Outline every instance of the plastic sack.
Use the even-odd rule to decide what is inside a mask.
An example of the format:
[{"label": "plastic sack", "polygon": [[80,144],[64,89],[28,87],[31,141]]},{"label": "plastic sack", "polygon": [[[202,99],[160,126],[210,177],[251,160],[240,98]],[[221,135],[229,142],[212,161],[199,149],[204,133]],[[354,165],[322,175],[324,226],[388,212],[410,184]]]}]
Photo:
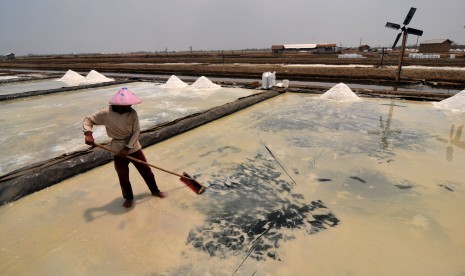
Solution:
[{"label": "plastic sack", "polygon": [[262,75],[262,88],[267,89],[271,88],[272,87],[276,84],[276,81],[275,72],[271,73],[272,72],[264,72]]}]

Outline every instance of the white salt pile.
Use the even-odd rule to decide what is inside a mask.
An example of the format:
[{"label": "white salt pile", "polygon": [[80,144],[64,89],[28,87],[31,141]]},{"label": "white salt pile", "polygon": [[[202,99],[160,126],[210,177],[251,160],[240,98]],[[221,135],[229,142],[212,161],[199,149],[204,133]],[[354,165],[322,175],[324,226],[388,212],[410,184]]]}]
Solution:
[{"label": "white salt pile", "polygon": [[220,88],[221,86],[214,83],[204,76],[202,76],[196,80],[191,86],[192,88],[199,89],[207,89],[216,88]]},{"label": "white salt pile", "polygon": [[16,76],[0,76],[0,80],[7,80],[19,78]]},{"label": "white salt pile", "polygon": [[91,70],[87,75],[85,78],[85,80],[80,83],[83,84],[91,84],[107,82],[114,81],[114,79],[110,78],[108,78],[100,73],[94,70]]},{"label": "white salt pile", "polygon": [[66,83],[73,84],[78,84],[86,79],[85,78],[85,77],[72,70],[68,70],[63,77],[58,80]]},{"label": "white salt pile", "polygon": [[165,87],[174,88],[182,88],[188,86],[188,84],[187,84],[177,77],[178,76],[172,75],[167,81],[165,84]]},{"label": "white salt pile", "polygon": [[454,111],[460,111],[465,112],[465,90],[463,90],[455,95],[439,102],[433,102],[433,105],[437,107]]},{"label": "white salt pile", "polygon": [[320,98],[324,99],[328,99],[340,101],[359,101],[360,99],[347,85],[343,83],[339,83],[320,96]]}]

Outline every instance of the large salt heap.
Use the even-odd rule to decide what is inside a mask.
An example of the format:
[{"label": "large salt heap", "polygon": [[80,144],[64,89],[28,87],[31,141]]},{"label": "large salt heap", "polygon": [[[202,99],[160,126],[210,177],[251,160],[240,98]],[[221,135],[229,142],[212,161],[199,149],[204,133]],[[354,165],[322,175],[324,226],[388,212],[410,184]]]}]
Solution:
[{"label": "large salt heap", "polygon": [[221,88],[221,86],[214,83],[204,76],[202,76],[196,80],[191,86],[192,88],[197,89],[208,89],[217,88]]},{"label": "large salt heap", "polygon": [[108,78],[100,73],[94,70],[91,70],[87,75],[85,78],[85,80],[80,83],[83,84],[91,84],[107,82],[114,81],[114,79],[110,78]]},{"label": "large salt heap", "polygon": [[343,83],[339,83],[320,96],[320,98],[325,99],[327,99],[339,101],[359,101],[360,99],[347,85]]},{"label": "large salt heap", "polygon": [[433,102],[433,105],[437,107],[454,111],[460,111],[465,112],[465,90],[463,90],[455,95],[439,102]]},{"label": "large salt heap", "polygon": [[64,82],[71,85],[76,85],[85,80],[85,77],[72,70],[69,70],[58,80]]},{"label": "large salt heap", "polygon": [[188,86],[188,84],[187,84],[177,77],[178,76],[172,75],[167,81],[165,84],[165,87],[172,88],[183,88]]}]

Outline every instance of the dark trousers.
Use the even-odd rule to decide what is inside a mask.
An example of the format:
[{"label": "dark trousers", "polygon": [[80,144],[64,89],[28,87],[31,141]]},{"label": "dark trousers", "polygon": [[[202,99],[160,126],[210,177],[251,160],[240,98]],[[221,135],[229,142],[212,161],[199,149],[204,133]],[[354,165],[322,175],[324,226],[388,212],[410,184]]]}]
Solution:
[{"label": "dark trousers", "polygon": [[[159,192],[155,179],[154,175],[151,170],[149,166],[141,163],[130,160],[130,159],[117,156],[114,156],[114,164],[119,180],[123,196],[126,199],[132,200],[134,198],[131,184],[129,178],[129,163],[132,163],[136,168],[146,183],[152,193]],[[133,153],[129,154],[130,156],[143,161],[146,162],[146,159],[141,149]]]}]

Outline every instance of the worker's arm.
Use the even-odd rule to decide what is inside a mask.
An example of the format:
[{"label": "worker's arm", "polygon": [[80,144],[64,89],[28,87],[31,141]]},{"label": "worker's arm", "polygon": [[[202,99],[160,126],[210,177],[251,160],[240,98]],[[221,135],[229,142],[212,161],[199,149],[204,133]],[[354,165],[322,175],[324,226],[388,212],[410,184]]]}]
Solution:
[{"label": "worker's arm", "polygon": [[96,113],[85,117],[83,121],[83,130],[85,137],[85,143],[89,145],[94,145],[94,139],[92,134],[92,130],[94,125],[102,125],[104,124],[105,114],[108,114],[107,110],[103,109]]}]

